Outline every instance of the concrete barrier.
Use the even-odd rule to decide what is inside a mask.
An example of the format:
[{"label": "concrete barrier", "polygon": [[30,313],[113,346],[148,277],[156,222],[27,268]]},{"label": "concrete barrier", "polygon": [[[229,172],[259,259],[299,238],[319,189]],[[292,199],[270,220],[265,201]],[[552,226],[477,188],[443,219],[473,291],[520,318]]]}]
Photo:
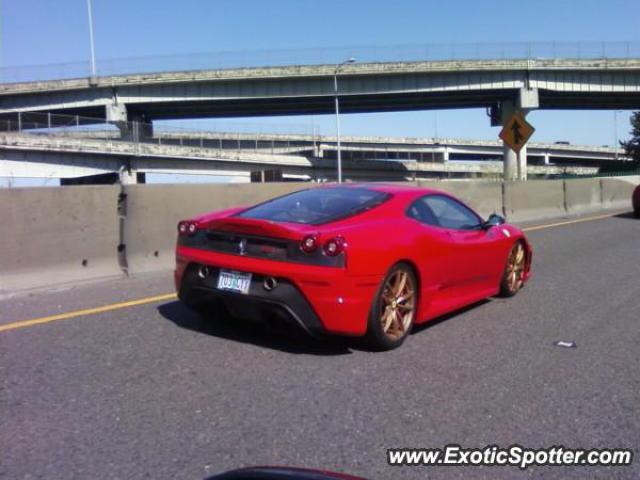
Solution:
[{"label": "concrete barrier", "polygon": [[117,259],[117,248],[119,235],[117,209],[119,188],[115,186],[75,186],[69,187],[0,189],[0,226],[2,233],[0,237],[0,296],[12,292],[68,283],[75,283],[90,279],[124,276]]},{"label": "concrete barrier", "polygon": [[599,178],[587,178],[585,179],[568,179],[564,181],[565,193],[565,202],[567,213],[572,214],[580,214],[594,212],[603,209],[601,183]]},{"label": "concrete barrier", "polygon": [[[173,268],[177,221],[210,211],[242,205],[250,205],[288,192],[315,186],[308,183],[272,183],[268,184],[233,184],[94,186],[0,189],[0,296],[18,291],[102,278],[124,276],[123,272],[132,273],[169,269]],[[418,181],[420,186],[443,190],[459,197],[485,216],[503,209],[510,221],[519,222],[551,218],[609,208],[631,209],[632,190],[640,183],[640,176],[595,179],[549,180],[507,183],[475,181]]]},{"label": "concrete barrier", "polygon": [[604,208],[632,208],[632,194],[635,188],[640,182],[640,175],[633,176],[602,178],[600,179],[602,192],[602,200]]},{"label": "concrete barrier", "polygon": [[504,182],[504,197],[505,215],[510,222],[522,222],[531,221],[562,216],[566,215],[563,180],[532,180],[525,182]]},{"label": "concrete barrier", "polygon": [[445,191],[459,198],[477,211],[481,215],[485,218],[494,213],[502,214],[503,210],[502,191],[502,182],[474,181],[417,181],[418,185],[424,188],[432,188]]},{"label": "concrete barrier", "polygon": [[126,266],[129,273],[136,273],[173,268],[175,259],[174,254],[177,232],[176,227],[179,220],[186,219],[209,211],[253,204],[280,195],[312,186],[308,183],[267,183],[265,184],[209,184],[189,185],[183,184],[161,185],[134,185],[123,187],[126,198],[126,213],[124,217],[122,241],[126,252]]}]

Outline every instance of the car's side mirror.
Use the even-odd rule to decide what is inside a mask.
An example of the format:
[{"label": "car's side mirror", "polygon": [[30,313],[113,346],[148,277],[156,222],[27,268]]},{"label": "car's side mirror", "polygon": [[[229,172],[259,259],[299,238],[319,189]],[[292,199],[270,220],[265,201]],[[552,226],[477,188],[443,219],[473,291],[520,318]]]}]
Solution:
[{"label": "car's side mirror", "polygon": [[507,222],[505,221],[504,217],[503,217],[495,213],[490,215],[488,219],[482,224],[482,229],[487,230],[495,226],[503,225],[503,224]]}]

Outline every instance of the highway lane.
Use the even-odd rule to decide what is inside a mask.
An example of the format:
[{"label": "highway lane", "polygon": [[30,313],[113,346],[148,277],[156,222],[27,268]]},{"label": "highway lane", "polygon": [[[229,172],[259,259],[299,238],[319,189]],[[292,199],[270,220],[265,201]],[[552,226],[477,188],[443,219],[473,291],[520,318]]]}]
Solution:
[{"label": "highway lane", "polygon": [[[335,469],[374,478],[640,478],[640,459],[630,468],[540,467],[524,472],[511,468],[387,467],[384,452],[389,447],[441,447],[450,442],[472,447],[518,443],[526,446],[625,447],[640,451],[640,281],[640,223],[626,214],[616,217],[529,231],[535,250],[534,279],[513,300],[493,299],[416,331],[401,349],[383,354],[367,352],[345,341],[318,343],[255,331],[246,326],[224,325],[202,326],[198,318],[173,299],[0,332],[0,477],[13,478],[144,478],[201,478],[216,471],[252,464],[284,464]],[[171,280],[165,274],[140,277],[0,301],[2,323],[170,292]],[[555,340],[577,341],[578,349],[565,349],[553,346]]]}]

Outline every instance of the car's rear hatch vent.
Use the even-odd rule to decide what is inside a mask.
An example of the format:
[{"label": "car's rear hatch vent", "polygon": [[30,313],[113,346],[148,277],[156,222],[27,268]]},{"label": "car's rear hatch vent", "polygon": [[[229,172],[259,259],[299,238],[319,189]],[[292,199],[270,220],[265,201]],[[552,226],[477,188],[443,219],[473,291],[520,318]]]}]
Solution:
[{"label": "car's rear hatch vent", "polygon": [[288,259],[287,253],[290,242],[267,238],[263,238],[245,235],[233,234],[225,232],[207,231],[208,247],[212,250],[240,255],[244,255],[252,257],[261,257],[276,260],[284,261]]}]

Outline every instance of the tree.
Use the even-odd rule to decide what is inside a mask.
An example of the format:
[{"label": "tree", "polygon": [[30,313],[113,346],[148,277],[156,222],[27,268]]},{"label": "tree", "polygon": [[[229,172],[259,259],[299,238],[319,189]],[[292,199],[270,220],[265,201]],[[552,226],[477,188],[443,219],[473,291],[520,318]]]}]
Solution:
[{"label": "tree", "polygon": [[600,167],[599,172],[603,173],[634,172],[640,169],[640,111],[632,113],[630,121],[632,128],[630,132],[631,138],[626,141],[620,141],[620,146],[624,148],[626,154],[631,160],[620,161],[616,162],[612,161],[607,162],[607,165]]},{"label": "tree", "polygon": [[630,132],[631,138],[627,141],[621,141],[620,144],[625,150],[626,154],[632,159],[635,168],[640,168],[640,111],[637,111],[631,114],[630,122],[632,128]]}]

